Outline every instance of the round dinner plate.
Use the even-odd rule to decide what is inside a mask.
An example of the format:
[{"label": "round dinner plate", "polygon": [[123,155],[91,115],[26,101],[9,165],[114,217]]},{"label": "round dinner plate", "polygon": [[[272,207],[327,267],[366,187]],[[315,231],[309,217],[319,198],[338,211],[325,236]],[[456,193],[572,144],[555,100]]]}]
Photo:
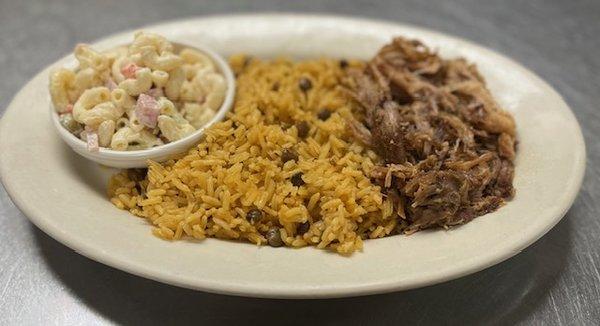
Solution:
[{"label": "round dinner plate", "polygon": [[[299,298],[338,297],[396,291],[438,283],[481,270],[515,255],[549,231],[562,217],[571,205],[581,185],[585,163],[585,146],[577,121],[559,94],[533,73],[506,57],[467,41],[421,28],[391,23],[332,16],[264,14],[260,15],[214,16],[167,23],[142,28],[165,35],[170,40],[193,45],[205,45],[224,55],[242,52],[262,57],[287,56],[298,58],[326,56],[367,59],[394,36],[399,35],[420,39],[447,57],[462,56],[477,64],[499,104],[515,116],[519,141],[514,182],[516,197],[499,210],[447,231],[436,230],[365,241],[363,251],[346,257],[310,247],[300,249],[260,247],[249,244],[214,239],[170,242],[153,237],[149,223],[116,208],[107,200],[106,190],[108,178],[115,171],[86,160],[75,153],[56,134],[48,113],[49,98],[47,87],[49,70],[68,61],[68,56],[39,73],[17,94],[0,121],[0,173],[6,190],[14,202],[35,225],[57,240],[89,258],[140,276],[179,286],[211,292],[258,297]],[[132,39],[132,30],[103,39],[92,45],[104,50]]]}]

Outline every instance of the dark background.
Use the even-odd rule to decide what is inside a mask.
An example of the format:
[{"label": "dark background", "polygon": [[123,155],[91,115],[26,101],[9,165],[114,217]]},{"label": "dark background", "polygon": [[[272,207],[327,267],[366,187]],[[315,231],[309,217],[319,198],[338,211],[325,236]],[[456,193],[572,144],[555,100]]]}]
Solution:
[{"label": "dark background", "polygon": [[600,204],[597,200],[600,189],[600,145],[598,141],[600,126],[600,1],[478,1],[474,0],[404,1],[279,1],[275,0],[203,1],[20,1],[0,0],[0,112],[4,111],[14,94],[41,69],[71,51],[76,42],[87,42],[121,30],[178,18],[212,14],[269,11],[335,13],[376,18],[428,27],[475,41],[512,57],[534,71],[551,84],[563,95],[582,125],[587,147],[588,163],[582,191],[566,217],[542,239],[519,255],[487,270],[448,283],[412,291],[356,298],[307,301],[252,299],[209,294],[182,289],[139,278],[97,263],[77,254],[39,231],[15,207],[0,185],[0,324],[71,324],[86,325],[102,323],[137,324],[183,323],[248,325],[315,324],[506,324],[591,325],[600,323]]}]

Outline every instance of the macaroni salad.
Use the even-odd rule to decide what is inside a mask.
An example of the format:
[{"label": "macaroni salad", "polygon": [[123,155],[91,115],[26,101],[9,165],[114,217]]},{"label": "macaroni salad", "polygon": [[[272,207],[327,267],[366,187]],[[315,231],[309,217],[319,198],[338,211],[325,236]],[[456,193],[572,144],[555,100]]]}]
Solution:
[{"label": "macaroni salad", "polygon": [[144,32],[136,32],[132,45],[98,53],[86,44],[80,44],[75,47],[74,53],[79,65],[74,71],[62,68],[51,73],[49,86],[52,102],[60,117],[60,123],[67,130],[87,143],[88,150],[97,151],[100,146],[120,151],[147,149],[184,138],[208,122],[224,102],[227,87],[225,79],[208,56],[192,48],[184,48],[176,55],[173,45],[162,36]]}]

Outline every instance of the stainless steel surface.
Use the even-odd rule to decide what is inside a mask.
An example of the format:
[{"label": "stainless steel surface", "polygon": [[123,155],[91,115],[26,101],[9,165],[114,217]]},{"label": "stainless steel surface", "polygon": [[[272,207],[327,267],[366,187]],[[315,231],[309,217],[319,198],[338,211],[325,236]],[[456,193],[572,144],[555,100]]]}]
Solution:
[{"label": "stainless steel surface", "polygon": [[89,260],[50,238],[33,226],[14,205],[0,186],[0,324],[36,324],[85,325],[111,323],[126,324],[204,323],[209,324],[281,324],[285,321],[295,324],[437,324],[507,324],[590,325],[600,323],[600,197],[600,143],[597,138],[600,126],[600,1],[499,1],[483,3],[477,0],[429,1],[314,1],[164,1],[41,1],[37,2],[0,0],[0,112],[4,111],[12,96],[38,71],[71,50],[76,43],[88,41],[125,29],[175,18],[221,13],[264,11],[289,11],[322,12],[364,16],[420,25],[460,36],[488,46],[515,59],[536,72],[556,88],[571,106],[582,126],[588,149],[588,162],[584,184],[577,200],[562,222],[535,244],[512,259],[479,273],[439,285],[406,292],[346,299],[306,301],[265,300],[223,296],[185,290],[136,277]]}]

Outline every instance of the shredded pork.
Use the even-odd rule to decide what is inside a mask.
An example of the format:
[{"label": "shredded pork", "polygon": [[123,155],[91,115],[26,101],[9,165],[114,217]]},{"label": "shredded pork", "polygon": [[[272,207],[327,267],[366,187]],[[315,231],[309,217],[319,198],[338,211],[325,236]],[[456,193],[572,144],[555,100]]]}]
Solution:
[{"label": "shredded pork", "polygon": [[465,223],[478,216],[494,211],[514,195],[512,184],[516,144],[515,123],[512,117],[498,106],[475,67],[462,59],[444,60],[418,41],[398,37],[381,49],[375,57],[368,62],[364,70],[352,72],[354,82],[351,93],[361,109],[356,120],[348,121],[349,130],[355,137],[378,153],[384,162],[373,171],[372,178],[377,181],[392,200],[400,222],[397,231],[409,233],[432,227],[445,227]]}]

